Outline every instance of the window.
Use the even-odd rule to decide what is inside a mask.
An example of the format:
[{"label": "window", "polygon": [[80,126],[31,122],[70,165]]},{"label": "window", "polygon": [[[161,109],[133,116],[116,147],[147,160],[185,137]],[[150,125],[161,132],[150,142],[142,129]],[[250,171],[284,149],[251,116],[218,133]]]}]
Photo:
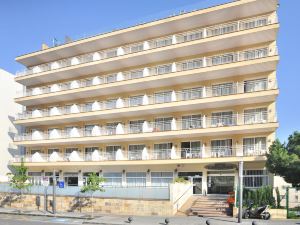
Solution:
[{"label": "window", "polygon": [[92,159],[92,155],[94,151],[99,151],[99,148],[97,147],[86,147],[85,150],[85,159],[91,161]]},{"label": "window", "polygon": [[107,123],[106,125],[106,129],[107,135],[115,135],[116,133],[116,129],[118,124],[120,123],[116,122],[113,122],[115,123]]},{"label": "window", "polygon": [[115,48],[114,50],[110,50],[106,51],[106,54],[107,58],[114,57],[118,56],[117,55],[117,51]]},{"label": "window", "polygon": [[227,156],[231,156],[232,154],[232,139],[227,139],[223,140],[212,140],[211,143],[211,151],[212,157],[218,157]]},{"label": "window", "polygon": [[220,35],[236,31],[237,29],[237,24],[235,23],[233,24],[227,24],[216,27],[210,28],[207,30],[208,36],[213,36]]},{"label": "window", "polygon": [[268,172],[265,170],[244,170],[243,173],[243,183],[244,187],[249,188],[256,188],[269,185],[269,181]]},{"label": "window", "polygon": [[108,99],[110,100],[106,100],[105,105],[107,110],[108,109],[112,109],[116,108],[116,105],[117,99]]},{"label": "window", "polygon": [[267,88],[267,79],[265,78],[261,78],[263,79],[249,80],[245,81],[244,84],[244,92],[253,92],[257,91],[266,90]]},{"label": "window", "polygon": [[55,148],[50,148],[52,149],[48,149],[48,155],[50,155],[55,152],[58,153],[59,153],[59,149]]},{"label": "window", "polygon": [[182,70],[190,70],[200,68],[203,66],[203,60],[201,59],[195,59],[193,60],[187,61],[182,63]]},{"label": "window", "polygon": [[109,160],[116,160],[116,154],[119,149],[122,149],[121,146],[117,145],[113,146],[106,146],[106,158]]},{"label": "window", "polygon": [[252,138],[244,138],[243,141],[243,151],[245,156],[254,155],[261,155],[266,153],[266,138],[264,137],[256,137]]},{"label": "window", "polygon": [[[84,172],[82,178],[83,176],[83,184],[86,185],[87,185],[89,175],[93,173],[94,172]],[[99,173],[96,173],[97,176],[99,176]]]},{"label": "window", "polygon": [[172,43],[172,37],[167,37],[169,38],[154,40],[153,43],[155,48],[159,47],[163,47],[169,45],[173,44]]},{"label": "window", "polygon": [[162,131],[170,131],[172,127],[172,119],[174,118],[170,117],[167,117],[169,118],[157,118],[155,119],[154,130],[155,132]]},{"label": "window", "polygon": [[143,51],[143,43],[138,43],[140,44],[137,44],[129,46],[130,50],[131,53]]},{"label": "window", "polygon": [[38,186],[42,185],[42,173],[40,172],[28,172],[28,173],[29,178],[30,176],[29,181],[32,185],[38,185]]},{"label": "window", "polygon": [[161,143],[159,144],[154,144],[153,157],[153,159],[170,159],[171,157],[171,152],[173,144],[171,143]]},{"label": "window", "polygon": [[189,41],[198,40],[196,39],[201,39],[203,36],[203,32],[201,31],[193,31],[195,32],[191,32],[183,35],[183,38],[184,42]]},{"label": "window", "polygon": [[167,186],[171,183],[173,182],[173,172],[151,172],[151,185],[154,186]]},{"label": "window", "polygon": [[199,141],[195,141],[191,142],[181,142],[181,158],[201,158],[201,142]]},{"label": "window", "polygon": [[145,147],[145,145],[129,145],[128,152],[128,159],[131,160],[142,160],[142,152]]},{"label": "window", "polygon": [[122,186],[122,173],[114,172],[105,172],[107,173],[103,173],[103,177],[107,180],[104,182],[104,186],[114,186],[112,187],[116,186],[119,187],[117,186]]},{"label": "window", "polygon": [[117,74],[110,74],[112,75],[108,75],[104,78],[106,78],[106,83],[116,82],[117,80]]},{"label": "window", "polygon": [[32,156],[34,154],[37,153],[41,154],[43,152],[39,149],[35,149],[30,151]]},{"label": "window", "polygon": [[232,111],[227,111],[229,112],[220,112],[212,113],[211,122],[211,126],[215,127],[216,126],[228,126],[235,125],[236,123],[236,117],[234,116]]},{"label": "window", "polygon": [[195,87],[197,88],[183,89],[182,94],[182,99],[185,100],[197,99],[202,98],[203,94],[203,88],[201,87]]},{"label": "window", "polygon": [[182,129],[190,129],[201,128],[202,126],[202,118],[200,114],[198,115],[194,115],[182,116]]},{"label": "window", "polygon": [[130,133],[142,133],[143,131],[143,126],[144,120],[139,120],[135,121],[130,121],[129,123]]},{"label": "window", "polygon": [[219,65],[229,63],[231,63],[235,61],[235,54],[233,53],[229,53],[227,54],[226,54],[218,56],[214,56],[210,59],[212,60],[212,65]]},{"label": "window", "polygon": [[130,79],[135,79],[143,77],[143,70],[136,70],[134,71],[130,71]]},{"label": "window", "polygon": [[64,179],[66,186],[78,186],[78,173],[72,173],[66,172],[68,173],[64,173]]},{"label": "window", "polygon": [[267,25],[267,18],[259,18],[261,19],[256,19],[248,21],[240,22],[240,29],[250,29],[261,26]]},{"label": "window", "polygon": [[127,185],[130,186],[146,186],[146,173],[144,172],[128,172],[126,173],[126,177]]},{"label": "window", "polygon": [[232,83],[226,83],[214,85],[212,85],[212,95],[215,96],[222,96],[234,94],[236,93],[236,86],[235,88],[234,83],[230,82]]},{"label": "window", "polygon": [[162,74],[171,73],[172,71],[172,65],[170,64],[166,65],[163,65],[155,67],[156,73],[158,75]]},{"label": "window", "polygon": [[253,59],[260,58],[268,56],[268,48],[263,48],[261,49],[257,49],[245,51],[242,53],[244,57],[245,60],[249,60]]},{"label": "window", "polygon": [[138,95],[140,96],[133,96],[129,97],[129,105],[130,107],[135,106],[143,105],[143,95]]},{"label": "window", "polygon": [[92,132],[94,127],[96,126],[94,125],[85,125],[85,136],[91,136],[94,134]]},{"label": "window", "polygon": [[262,123],[266,123],[268,119],[268,117],[267,108],[254,108],[256,109],[252,109],[244,110],[244,122],[245,124]]},{"label": "window", "polygon": [[85,103],[85,104],[84,108],[85,106],[85,111],[88,112],[92,111],[93,102],[92,102]]},{"label": "window", "polygon": [[78,152],[79,149],[77,148],[66,148],[65,151],[65,156],[68,157],[70,156],[72,152]]},{"label": "window", "polygon": [[159,92],[154,94],[155,99],[155,103],[166,103],[171,102],[172,98],[172,91],[166,91],[164,92]]}]

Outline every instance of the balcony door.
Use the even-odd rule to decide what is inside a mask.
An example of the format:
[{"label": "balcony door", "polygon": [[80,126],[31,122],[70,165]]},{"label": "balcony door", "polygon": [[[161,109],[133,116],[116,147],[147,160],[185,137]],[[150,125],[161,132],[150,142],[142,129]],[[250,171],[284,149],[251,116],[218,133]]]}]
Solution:
[{"label": "balcony door", "polygon": [[218,157],[231,156],[232,154],[232,139],[225,139],[223,140],[212,140],[211,143],[211,153],[212,157]]},{"label": "balcony door", "polygon": [[201,142],[199,141],[191,141],[187,142],[181,142],[181,158],[201,158]]}]

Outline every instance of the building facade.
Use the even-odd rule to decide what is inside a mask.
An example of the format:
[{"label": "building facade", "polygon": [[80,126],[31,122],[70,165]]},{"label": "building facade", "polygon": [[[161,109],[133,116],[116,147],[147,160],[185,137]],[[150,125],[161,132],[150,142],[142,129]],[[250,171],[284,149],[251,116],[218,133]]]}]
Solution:
[{"label": "building facade", "polygon": [[20,126],[13,124],[17,114],[22,112],[22,107],[15,103],[15,99],[17,91],[22,89],[22,85],[18,84],[14,81],[14,77],[13,74],[7,72],[7,71],[0,69],[0,87],[1,91],[0,102],[0,145],[1,149],[0,168],[0,182],[7,182],[8,178],[7,174],[12,172],[8,162],[13,160],[13,156],[21,153],[21,148],[17,148],[19,147],[14,144],[14,136],[20,131]]},{"label": "building facade", "polygon": [[276,45],[276,38],[279,27],[277,19],[277,0],[241,0],[162,19],[52,47],[44,45],[42,50],[17,57],[15,60],[28,68],[16,74],[15,81],[25,86],[24,92],[15,101],[26,108],[18,117],[15,123],[26,127],[26,131],[15,138],[15,144],[27,148],[24,155],[16,155],[11,163],[17,166],[23,157],[34,184],[42,184],[44,177],[51,177],[54,172],[58,180],[63,180],[67,186],[83,186],[89,172],[95,172],[107,179],[105,185],[120,186],[165,186],[174,181],[177,176],[193,181],[195,194],[223,194],[234,190],[237,183],[237,165],[239,161],[244,161],[244,186],[252,188],[272,184],[272,176],[265,170],[266,152],[275,138],[275,132],[278,127],[276,112],[276,98],[279,92],[276,80],[276,69],[279,58]]}]

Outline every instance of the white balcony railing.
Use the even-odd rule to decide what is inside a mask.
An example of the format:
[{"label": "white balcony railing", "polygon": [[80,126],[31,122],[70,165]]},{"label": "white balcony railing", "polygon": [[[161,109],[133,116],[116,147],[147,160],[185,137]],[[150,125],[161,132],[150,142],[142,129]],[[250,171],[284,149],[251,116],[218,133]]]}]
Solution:
[{"label": "white balcony railing", "polygon": [[126,80],[137,79],[144,77],[161,75],[176,72],[185,71],[207,67],[220,65],[242,61],[244,61],[272,56],[277,54],[277,50],[276,46],[272,47],[268,46],[268,47],[253,49],[237,52],[231,52],[220,55],[192,59],[160,65],[148,68],[142,68],[134,70],[99,76],[83,79],[54,84],[46,86],[38,87],[31,88],[17,93],[19,97],[23,97],[40,95],[57,92],[87,87],[104,84],[118,82]]},{"label": "white balcony railing", "polygon": [[25,111],[17,115],[17,120],[21,120],[34,118],[51,117],[55,116],[91,112],[109,110],[113,109],[134,107],[166,103],[192,100],[204,98],[214,97],[261,91],[266,90],[277,89],[277,84],[276,80],[270,80],[262,79],[260,80],[248,81],[241,83],[229,83],[217,85],[193,88],[177,91],[155,93],[154,95],[143,95],[127,98],[116,98],[112,100],[102,101],[100,102],[96,101],[84,104],[76,104],[64,106],[57,106],[45,109],[37,109]]},{"label": "white balcony railing", "polygon": [[[145,149],[138,151],[127,151],[121,150],[117,153],[106,152],[102,151],[96,150],[92,153],[83,153],[76,151],[68,154],[64,153],[59,153],[55,152],[51,154],[35,153],[32,155],[29,154],[25,155],[15,155],[11,162],[21,162],[22,160],[25,162],[66,162],[87,161],[85,162],[94,161],[111,161],[128,160],[132,161],[141,160],[164,160],[193,159],[210,158],[221,157],[244,156],[261,156],[267,154],[267,147],[264,145],[238,145],[234,146],[203,146],[199,148],[159,149]],[[72,155],[76,155],[79,157],[72,157]],[[146,155],[145,150],[147,153]]]},{"label": "white balcony railing", "polygon": [[251,29],[256,27],[265,26],[269,24],[273,24],[277,23],[277,18],[273,14],[252,18],[246,19],[205,28],[197,29],[190,31],[156,39],[146,41],[142,43],[134,43],[129,45],[86,54],[81,55],[70,58],[60,60],[36,66],[20,71],[16,72],[16,76],[25,76],[58,69],[71,66],[90,62],[97,61],[109,58],[121,56],[126,54],[130,54],[151,49],[163,47],[180,43],[187,42],[210,37],[235,32],[242,30]]},{"label": "white balcony railing", "polygon": [[23,141],[46,140],[53,139],[72,138],[89,137],[134,134],[150,133],[185,130],[210,128],[227,127],[242,125],[256,124],[277,122],[276,114],[272,115],[268,114],[266,110],[261,112],[251,113],[245,113],[241,114],[233,113],[230,115],[215,116],[211,117],[203,116],[197,119],[193,118],[182,119],[170,118],[164,120],[152,121],[143,121],[136,124],[124,124],[120,122],[110,124],[105,126],[95,125],[92,126],[88,129],[77,127],[70,127],[64,130],[58,129],[52,129],[47,131],[39,130],[35,130],[30,133],[25,133],[15,136],[15,141]]}]

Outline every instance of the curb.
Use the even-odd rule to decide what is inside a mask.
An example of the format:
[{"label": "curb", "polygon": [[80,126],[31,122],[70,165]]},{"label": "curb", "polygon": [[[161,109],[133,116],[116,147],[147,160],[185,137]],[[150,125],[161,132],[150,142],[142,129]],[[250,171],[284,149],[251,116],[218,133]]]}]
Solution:
[{"label": "curb", "polygon": [[67,215],[63,215],[55,214],[57,215],[51,214],[41,214],[33,213],[11,212],[1,212],[0,210],[0,214],[5,214],[16,215],[20,215],[37,216],[54,217],[61,218],[65,218],[82,219],[90,219],[90,217],[84,216],[85,217],[73,216]]}]

